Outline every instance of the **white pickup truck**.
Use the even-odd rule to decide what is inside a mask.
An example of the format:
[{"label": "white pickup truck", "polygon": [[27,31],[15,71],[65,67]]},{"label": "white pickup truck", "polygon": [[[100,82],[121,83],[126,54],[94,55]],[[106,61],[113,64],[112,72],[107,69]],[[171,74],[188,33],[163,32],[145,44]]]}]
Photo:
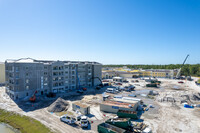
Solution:
[{"label": "white pickup truck", "polygon": [[89,124],[89,122],[87,118],[87,116],[81,116],[80,124],[82,128],[87,128]]},{"label": "white pickup truck", "polygon": [[68,124],[73,124],[77,121],[76,120],[73,116],[68,115],[64,115],[60,117],[60,121],[64,122]]}]

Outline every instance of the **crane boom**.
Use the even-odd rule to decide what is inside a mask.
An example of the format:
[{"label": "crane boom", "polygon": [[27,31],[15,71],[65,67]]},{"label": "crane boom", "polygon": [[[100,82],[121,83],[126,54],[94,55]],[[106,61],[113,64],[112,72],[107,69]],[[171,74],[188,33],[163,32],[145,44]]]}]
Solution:
[{"label": "crane boom", "polygon": [[181,73],[181,69],[184,65],[186,61],[189,56],[189,54],[188,54],[185,59],[183,63],[177,73],[176,77],[177,79],[180,78]]}]

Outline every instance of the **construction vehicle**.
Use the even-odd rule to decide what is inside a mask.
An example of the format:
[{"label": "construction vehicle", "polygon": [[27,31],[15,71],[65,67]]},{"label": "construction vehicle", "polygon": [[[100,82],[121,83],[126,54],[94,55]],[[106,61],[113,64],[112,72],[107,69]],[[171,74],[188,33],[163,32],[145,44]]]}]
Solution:
[{"label": "construction vehicle", "polygon": [[97,91],[98,90],[102,88],[104,86],[103,83],[99,77],[92,77],[91,80],[96,79],[98,79],[100,82],[100,84],[96,86]]},{"label": "construction vehicle", "polygon": [[184,65],[186,61],[189,56],[189,54],[188,54],[185,59],[183,63],[177,73],[176,78],[176,79],[180,79],[181,77],[180,78],[181,74],[181,70]]},{"label": "construction vehicle", "polygon": [[35,102],[36,98],[35,94],[38,92],[36,90],[32,96],[31,96],[29,100],[32,102]]}]

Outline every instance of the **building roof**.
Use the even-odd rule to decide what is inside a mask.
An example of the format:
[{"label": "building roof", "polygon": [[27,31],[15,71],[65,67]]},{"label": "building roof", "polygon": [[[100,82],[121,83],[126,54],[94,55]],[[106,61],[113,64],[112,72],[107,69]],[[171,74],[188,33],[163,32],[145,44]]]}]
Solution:
[{"label": "building roof", "polygon": [[74,102],[73,104],[77,105],[83,108],[86,108],[90,106],[79,102]]},{"label": "building roof", "polygon": [[[21,58],[19,59],[7,59],[6,62],[9,63],[46,63],[44,64],[50,63],[59,62],[59,60],[55,61],[51,60],[38,60],[30,58]],[[68,63],[73,64],[79,64],[80,63],[87,64],[102,65],[101,63],[96,62],[82,61],[61,61],[66,64],[66,63],[70,64]]]},{"label": "building roof", "polygon": [[171,72],[173,70],[165,69],[146,69],[145,71],[160,72]]},{"label": "building roof", "polygon": [[123,97],[121,98],[113,98],[114,101],[123,102],[123,103],[136,104],[139,102],[136,100],[123,99]]},{"label": "building roof", "polygon": [[130,104],[133,108],[135,105],[136,104],[130,103],[132,104],[128,103],[124,103],[116,101],[103,101],[102,104],[111,106],[115,106],[125,108],[130,108]]}]

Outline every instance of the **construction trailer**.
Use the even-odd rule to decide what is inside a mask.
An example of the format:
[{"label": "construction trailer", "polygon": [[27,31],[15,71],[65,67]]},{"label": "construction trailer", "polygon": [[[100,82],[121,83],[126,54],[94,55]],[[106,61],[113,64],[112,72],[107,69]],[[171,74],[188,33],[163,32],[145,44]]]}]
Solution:
[{"label": "construction trailer", "polygon": [[100,110],[105,112],[112,113],[116,113],[120,110],[135,111],[137,110],[138,105],[135,101],[135,105],[134,103],[126,103],[115,101],[103,101],[100,105]]},{"label": "construction trailer", "polygon": [[123,82],[124,78],[122,77],[113,77],[113,81],[118,82]]},{"label": "construction trailer", "polygon": [[90,106],[79,102],[76,102],[72,103],[72,109],[75,111],[80,111],[81,114],[85,115],[90,114]]}]

